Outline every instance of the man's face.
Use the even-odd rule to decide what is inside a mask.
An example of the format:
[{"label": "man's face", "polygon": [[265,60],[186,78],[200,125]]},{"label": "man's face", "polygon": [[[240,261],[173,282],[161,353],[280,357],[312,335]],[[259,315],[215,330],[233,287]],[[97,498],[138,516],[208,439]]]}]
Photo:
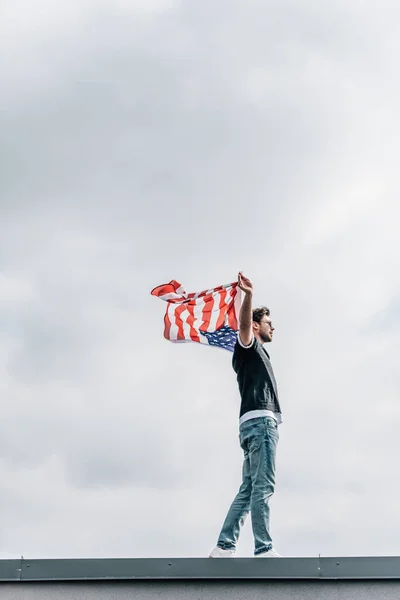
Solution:
[{"label": "man's face", "polygon": [[272,325],[271,319],[268,315],[264,315],[259,323],[254,323],[253,328],[254,326],[254,331],[259,337],[263,343],[267,343],[272,341],[274,328]]}]

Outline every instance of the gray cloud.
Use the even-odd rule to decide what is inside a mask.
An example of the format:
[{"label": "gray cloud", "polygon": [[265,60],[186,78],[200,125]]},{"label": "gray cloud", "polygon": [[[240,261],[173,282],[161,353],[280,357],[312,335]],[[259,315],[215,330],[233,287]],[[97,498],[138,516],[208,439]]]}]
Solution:
[{"label": "gray cloud", "polygon": [[[393,60],[397,50],[396,7],[385,1],[378,12],[371,1],[358,6],[342,1],[326,7],[312,0],[276,2],[111,2],[58,3],[57,11],[45,0],[33,12],[27,2],[3,2],[1,32],[5,109],[1,114],[0,283],[0,388],[3,400],[0,436],[1,509],[8,519],[0,536],[1,556],[203,555],[210,549],[239,481],[241,457],[237,442],[238,394],[228,355],[193,346],[172,346],[162,339],[164,303],[148,296],[152,287],[176,277],[191,291],[233,280],[241,267],[254,278],[257,302],[270,305],[277,332],[272,354],[286,417],[281,429],[277,494],[273,501],[273,525],[278,549],[287,554],[372,553],[396,553],[397,491],[393,459],[398,453],[397,299],[399,294],[397,173],[399,80]],[[251,554],[251,532],[247,527],[239,551]]]}]

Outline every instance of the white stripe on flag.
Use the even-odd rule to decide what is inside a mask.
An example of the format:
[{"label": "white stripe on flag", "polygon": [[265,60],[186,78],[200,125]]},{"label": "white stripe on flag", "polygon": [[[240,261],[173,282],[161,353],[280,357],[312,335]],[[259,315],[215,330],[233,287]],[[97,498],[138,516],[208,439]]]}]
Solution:
[{"label": "white stripe on flag", "polygon": [[169,336],[171,341],[176,341],[178,337],[178,328],[176,324],[175,311],[176,305],[169,303],[167,305],[167,312],[169,319],[171,323],[170,330],[170,336]]},{"label": "white stripe on flag", "polygon": [[159,298],[165,301],[178,299],[182,302],[186,299],[184,298],[183,298],[181,294],[178,294],[174,292],[170,292],[172,293],[168,293],[161,296],[159,296]]}]

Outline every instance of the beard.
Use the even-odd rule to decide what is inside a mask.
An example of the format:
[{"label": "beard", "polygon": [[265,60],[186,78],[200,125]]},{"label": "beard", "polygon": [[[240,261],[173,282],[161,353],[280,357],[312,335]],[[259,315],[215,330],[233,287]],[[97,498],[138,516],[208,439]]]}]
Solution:
[{"label": "beard", "polygon": [[271,334],[266,334],[262,333],[261,335],[260,333],[260,337],[263,343],[267,343],[272,341],[272,337]]}]

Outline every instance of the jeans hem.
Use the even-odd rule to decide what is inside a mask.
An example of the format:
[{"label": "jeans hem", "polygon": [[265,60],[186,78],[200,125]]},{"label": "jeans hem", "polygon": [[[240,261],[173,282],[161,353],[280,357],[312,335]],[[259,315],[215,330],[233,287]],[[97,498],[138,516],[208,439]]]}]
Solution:
[{"label": "jeans hem", "polygon": [[225,544],[221,545],[219,542],[217,545],[217,547],[223,550],[235,550],[235,545],[231,544]]},{"label": "jeans hem", "polygon": [[273,546],[274,545],[270,544],[269,545],[257,550],[257,551],[254,552],[254,556],[256,556],[263,553],[267,552],[273,548]]}]

